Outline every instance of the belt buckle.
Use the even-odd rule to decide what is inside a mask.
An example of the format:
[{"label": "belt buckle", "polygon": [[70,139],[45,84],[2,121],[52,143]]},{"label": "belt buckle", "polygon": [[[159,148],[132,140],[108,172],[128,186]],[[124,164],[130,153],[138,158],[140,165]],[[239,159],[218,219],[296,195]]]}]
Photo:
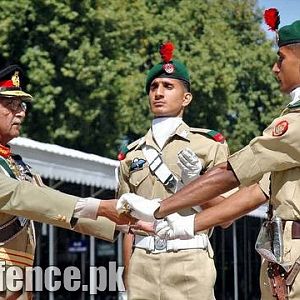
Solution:
[{"label": "belt buckle", "polygon": [[162,250],[166,249],[167,243],[168,242],[164,239],[160,239],[159,237],[155,237],[154,242],[154,246],[155,250]]}]

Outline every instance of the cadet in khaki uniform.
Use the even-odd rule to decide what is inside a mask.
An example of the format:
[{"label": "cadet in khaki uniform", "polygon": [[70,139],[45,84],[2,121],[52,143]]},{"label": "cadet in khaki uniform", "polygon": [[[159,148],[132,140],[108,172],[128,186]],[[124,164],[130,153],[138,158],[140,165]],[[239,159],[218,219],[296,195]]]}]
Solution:
[{"label": "cadet in khaki uniform", "polygon": [[[183,110],[192,100],[189,75],[185,66],[180,61],[170,59],[156,65],[149,71],[146,82],[146,91],[149,96],[150,108],[154,116],[151,127],[145,136],[129,145],[127,151],[125,159],[121,161],[120,170],[118,196],[130,192],[150,199],[155,198],[165,198],[173,194],[180,185],[185,184],[193,177],[197,177],[216,164],[227,160],[228,154],[228,148],[221,134],[211,130],[192,128],[182,121]],[[128,293],[129,299],[144,299],[155,300],[164,299],[209,300],[214,299],[214,287],[216,275],[212,251],[210,247],[207,231],[199,232],[192,238],[187,238],[183,236],[172,241],[136,234],[134,238],[134,250],[129,264],[128,277]],[[181,160],[185,155],[191,165],[188,174],[182,174],[185,170],[177,164],[181,152]],[[190,217],[190,222],[193,222],[194,215],[199,207],[181,211],[180,213]],[[172,47],[172,44],[168,43],[161,47],[161,55],[164,47]],[[217,201],[222,201],[224,197],[220,197]],[[128,247],[125,242],[124,246]]]},{"label": "cadet in khaki uniform", "polygon": [[[272,240],[274,255],[280,254],[279,264],[274,264],[263,259],[261,271],[261,285],[262,299],[300,299],[300,277],[299,273],[300,249],[300,138],[299,134],[300,122],[300,19],[292,24],[280,28],[278,32],[278,60],[273,67],[273,72],[279,81],[281,92],[289,93],[292,99],[280,116],[274,120],[268,128],[264,131],[262,136],[254,138],[246,147],[229,157],[228,162],[215,167],[210,171],[171,197],[151,207],[145,199],[141,206],[141,201],[123,201],[119,206],[127,202],[127,207],[131,208],[132,214],[142,219],[160,218],[181,209],[202,203],[229,189],[239,185],[248,186],[221,203],[217,206],[202,212],[196,218],[193,230],[200,230],[242,215],[264,202],[270,197],[270,212],[276,222],[283,227],[277,231],[276,238],[277,244]],[[175,238],[181,230],[192,230],[184,227],[184,219],[173,213],[170,220],[167,218],[168,228],[158,228],[157,232]],[[256,184],[266,172],[271,172],[270,181],[270,196],[265,188]],[[279,247],[280,235],[284,236],[282,240],[283,246],[280,252]],[[282,266],[286,267],[285,271]]]},{"label": "cadet in khaki uniform", "polygon": [[[97,216],[100,212],[99,208],[99,200],[91,198],[81,199],[55,191],[43,185],[39,176],[33,172],[29,166],[25,164],[20,156],[12,153],[7,145],[10,140],[19,135],[21,125],[25,117],[27,106],[33,99],[30,95],[21,90],[20,83],[21,69],[16,65],[11,65],[0,71],[0,261],[5,263],[5,267],[16,266],[23,268],[32,266],[34,258],[35,243],[34,226],[31,219],[70,229],[111,241],[114,239],[116,224],[106,218],[101,217],[96,221]],[[30,299],[32,294],[21,291],[13,292],[2,290],[0,294],[0,299]],[[33,184],[43,186],[39,188],[33,188]]]}]

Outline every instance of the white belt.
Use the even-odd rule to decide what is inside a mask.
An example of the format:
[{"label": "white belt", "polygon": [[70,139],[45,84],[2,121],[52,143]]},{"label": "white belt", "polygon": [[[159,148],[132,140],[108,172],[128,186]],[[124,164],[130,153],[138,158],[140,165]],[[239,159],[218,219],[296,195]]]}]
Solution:
[{"label": "white belt", "polygon": [[152,253],[171,252],[175,252],[180,250],[189,249],[207,249],[209,241],[207,234],[197,234],[194,238],[185,240],[178,239],[170,240],[161,239],[157,237],[151,236],[144,236],[136,235],[135,238],[134,247],[144,249]]}]

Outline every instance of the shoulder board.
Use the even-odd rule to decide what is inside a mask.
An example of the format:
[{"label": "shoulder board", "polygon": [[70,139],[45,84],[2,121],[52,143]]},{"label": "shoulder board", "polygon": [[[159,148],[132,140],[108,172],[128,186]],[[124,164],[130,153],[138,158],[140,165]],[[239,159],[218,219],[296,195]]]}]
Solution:
[{"label": "shoulder board", "polygon": [[206,136],[218,142],[223,143],[225,142],[225,138],[224,137],[220,132],[213,130],[208,129],[196,128],[191,127],[190,130],[192,132],[197,132]]},{"label": "shoulder board", "polygon": [[136,147],[141,141],[142,143],[143,138],[141,138],[131,143],[127,146],[128,150],[129,151]]},{"label": "shoulder board", "polygon": [[133,142],[128,145],[127,145],[124,143],[120,148],[120,150],[117,157],[120,161],[124,159],[125,159],[126,155],[129,151],[133,149],[138,145],[142,138],[139,139]]}]

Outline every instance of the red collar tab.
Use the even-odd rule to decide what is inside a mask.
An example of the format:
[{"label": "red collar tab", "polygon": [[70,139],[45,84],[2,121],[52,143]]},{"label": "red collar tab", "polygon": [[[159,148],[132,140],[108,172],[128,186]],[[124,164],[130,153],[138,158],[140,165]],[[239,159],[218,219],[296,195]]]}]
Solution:
[{"label": "red collar tab", "polygon": [[214,138],[214,139],[219,142],[223,143],[225,140],[224,136],[220,133],[218,133],[212,137]]},{"label": "red collar tab", "polygon": [[126,155],[129,150],[127,147],[127,144],[123,144],[120,149],[120,152],[119,152],[117,157],[120,162],[122,160],[125,159]]},{"label": "red collar tab", "polygon": [[213,139],[218,142],[223,143],[225,142],[225,138],[224,137],[221,133],[214,130],[211,130],[206,133]]},{"label": "red collar tab", "polygon": [[8,147],[4,146],[0,144],[0,156],[4,157],[5,158],[9,158],[7,157],[11,156],[11,149]]}]

